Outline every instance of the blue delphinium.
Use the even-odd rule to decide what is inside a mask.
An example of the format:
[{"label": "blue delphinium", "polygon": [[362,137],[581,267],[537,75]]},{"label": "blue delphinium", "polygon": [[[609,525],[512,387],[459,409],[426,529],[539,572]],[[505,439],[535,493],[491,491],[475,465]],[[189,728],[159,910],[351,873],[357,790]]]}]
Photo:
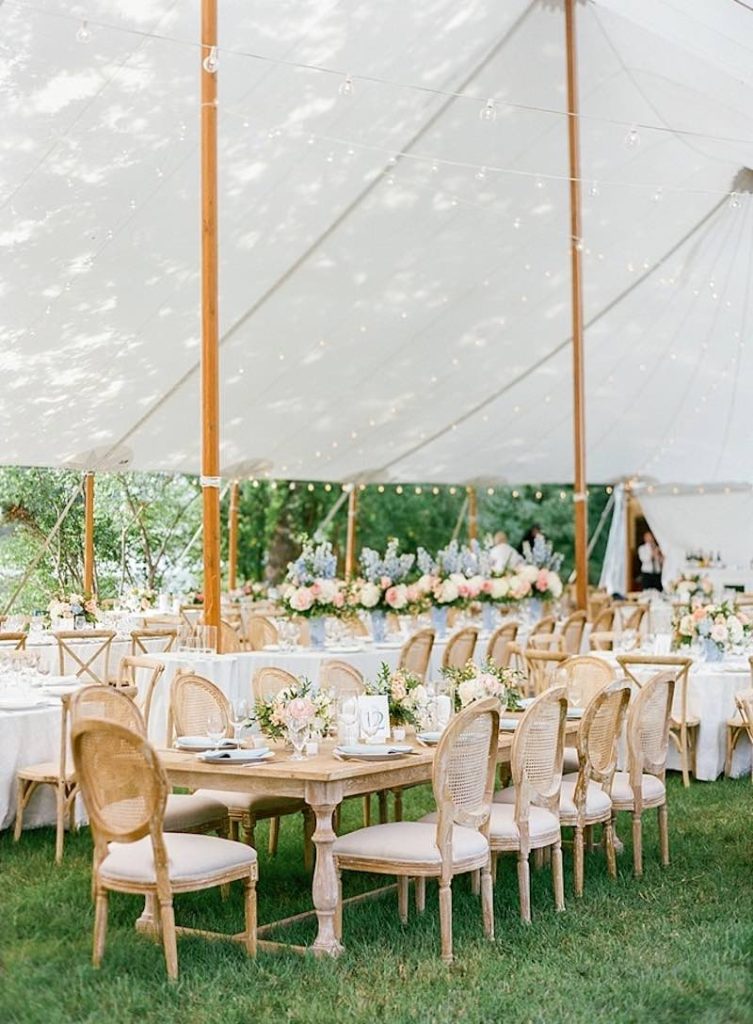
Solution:
[{"label": "blue delphinium", "polygon": [[317,579],[334,579],[336,575],[337,559],[328,540],[315,545],[309,538],[304,537],[302,543],[302,550],[297,559],[288,564],[287,581],[300,586],[307,586],[311,584]]},{"label": "blue delphinium", "polygon": [[564,556],[559,553],[554,553],[552,543],[539,533],[534,539],[533,547],[526,540],[523,544],[523,557],[525,562],[538,568],[544,568],[556,573],[560,570]]},{"label": "blue delphinium", "polygon": [[379,583],[383,577],[388,577],[393,585],[402,582],[408,575],[415,561],[415,556],[411,554],[399,554],[399,542],[394,537],[388,543],[384,556],[373,549],[364,548],[360,555],[361,574],[368,582]]}]

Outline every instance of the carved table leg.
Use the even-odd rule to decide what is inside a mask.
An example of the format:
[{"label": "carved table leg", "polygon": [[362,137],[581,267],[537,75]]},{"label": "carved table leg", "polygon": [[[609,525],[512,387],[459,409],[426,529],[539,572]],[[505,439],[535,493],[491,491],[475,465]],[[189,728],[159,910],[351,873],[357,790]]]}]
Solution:
[{"label": "carved table leg", "polygon": [[338,900],[338,878],[332,849],[336,837],[332,825],[333,812],[342,800],[341,786],[337,783],[321,783],[311,782],[307,784],[305,798],[315,816],[316,828],[312,837],[316,852],[312,889],[312,898],[318,921],[318,933],[312,948],[314,952],[337,956],[344,950],[337,936],[336,915]]}]

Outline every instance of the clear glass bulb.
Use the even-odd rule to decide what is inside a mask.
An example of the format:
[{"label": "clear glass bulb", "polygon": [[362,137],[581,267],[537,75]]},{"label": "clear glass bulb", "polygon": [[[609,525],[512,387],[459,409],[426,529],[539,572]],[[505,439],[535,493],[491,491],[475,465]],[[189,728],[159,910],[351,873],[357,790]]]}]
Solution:
[{"label": "clear glass bulb", "polygon": [[76,34],[77,41],[81,43],[87,43],[92,39],[92,34],[89,28],[86,20],[83,20],[81,25]]},{"label": "clear glass bulb", "polygon": [[600,194],[600,189],[598,181],[594,180],[591,185],[589,191],[590,196],[594,197],[598,197]]},{"label": "clear glass bulb", "polygon": [[735,191],[733,191],[730,196],[729,201],[729,207],[736,209],[740,207],[741,203],[739,194]]},{"label": "clear glass bulb", "polygon": [[211,45],[209,53],[203,60],[203,67],[206,72],[214,75],[218,69],[217,47]]},{"label": "clear glass bulb", "polygon": [[637,127],[633,126],[626,135],[624,141],[624,145],[629,149],[635,149],[640,145],[641,139]]},{"label": "clear glass bulb", "polygon": [[482,181],[486,180],[487,174],[486,167],[482,167],[476,172],[475,177],[478,181]]},{"label": "clear glass bulb", "polygon": [[489,122],[494,122],[497,116],[497,112],[495,100],[492,98],[488,98],[484,106],[479,110],[479,116],[482,121]]},{"label": "clear glass bulb", "polygon": [[652,196],[652,201],[656,203],[663,201],[663,187],[658,187],[655,191]]},{"label": "clear glass bulb", "polygon": [[350,97],[353,95],[354,89],[352,77],[350,73],[348,73],[340,84],[338,90],[340,96],[346,97]]}]

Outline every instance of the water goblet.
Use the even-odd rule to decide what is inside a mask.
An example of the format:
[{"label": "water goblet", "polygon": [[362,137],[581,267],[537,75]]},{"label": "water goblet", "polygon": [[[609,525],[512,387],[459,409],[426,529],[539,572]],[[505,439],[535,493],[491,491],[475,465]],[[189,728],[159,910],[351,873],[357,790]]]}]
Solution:
[{"label": "water goblet", "polygon": [[218,751],[220,742],[225,735],[225,724],[222,716],[219,711],[213,711],[209,713],[207,720],[207,737],[212,742],[214,751]]},{"label": "water goblet", "polygon": [[289,714],[286,719],[288,738],[293,748],[294,752],[291,756],[291,760],[304,760],[305,756],[303,752],[308,736],[309,730],[309,721]]},{"label": "water goblet", "polygon": [[241,734],[249,716],[248,700],[241,698],[232,702],[232,717],[231,722],[234,732],[234,741],[239,748],[241,744]]}]

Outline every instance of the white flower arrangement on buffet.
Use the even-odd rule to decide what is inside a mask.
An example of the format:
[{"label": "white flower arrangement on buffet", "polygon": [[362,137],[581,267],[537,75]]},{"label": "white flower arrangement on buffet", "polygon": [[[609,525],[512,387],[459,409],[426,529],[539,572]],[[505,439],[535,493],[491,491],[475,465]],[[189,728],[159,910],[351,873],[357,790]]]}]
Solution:
[{"label": "white flower arrangement on buffet", "polygon": [[286,736],[291,717],[306,726],[311,734],[326,736],[334,730],[336,719],[336,703],[334,691],[327,689],[319,689],[314,691],[311,682],[302,676],[295,684],[283,689],[270,698],[257,700],[255,704],[255,717],[263,734],[272,739],[282,739]]},{"label": "white flower arrangement on buffet", "polygon": [[392,670],[387,663],[382,663],[376,678],[373,682],[366,682],[366,694],[371,695],[387,695],[391,725],[418,725],[421,712],[426,706],[428,701],[428,692],[420,676],[403,669]]},{"label": "white flower arrangement on buffet", "polygon": [[691,646],[696,641],[707,642],[716,647],[719,652],[725,652],[744,643],[750,637],[753,624],[748,616],[725,601],[717,605],[709,604],[698,607],[675,618],[674,629],[676,647]]},{"label": "white flower arrangement on buffet", "polygon": [[470,660],[463,668],[442,668],[442,675],[453,684],[456,709],[460,710],[477,700],[492,696],[498,698],[508,710],[514,711],[520,709],[521,689],[523,677],[517,670],[501,668],[489,660],[481,668]]},{"label": "white flower arrangement on buffet", "polygon": [[714,587],[713,582],[710,577],[692,573],[684,572],[669,583],[668,590],[681,602],[689,605],[709,603],[713,599]]},{"label": "white flower arrangement on buffet", "polygon": [[346,586],[344,581],[336,578],[337,561],[330,542],[326,541],[317,544],[304,537],[302,551],[298,558],[289,564],[285,583],[281,589],[284,606],[291,615],[307,617],[340,616],[346,611]]}]

